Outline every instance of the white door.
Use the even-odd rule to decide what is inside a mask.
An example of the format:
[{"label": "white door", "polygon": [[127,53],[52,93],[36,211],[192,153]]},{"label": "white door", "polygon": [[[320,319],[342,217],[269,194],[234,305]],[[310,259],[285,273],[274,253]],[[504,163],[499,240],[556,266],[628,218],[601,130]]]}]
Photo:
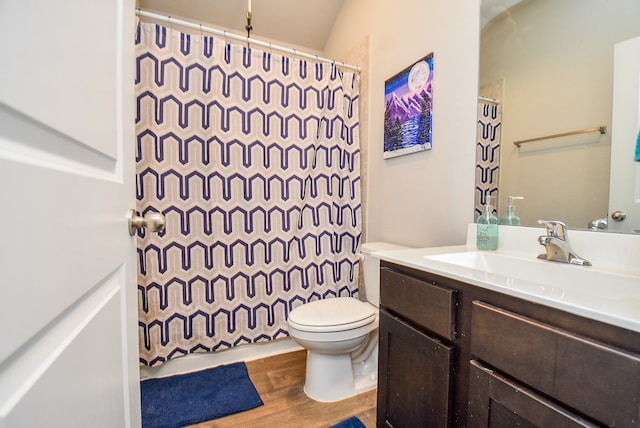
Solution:
[{"label": "white door", "polygon": [[127,210],[134,207],[133,141],[134,137],[134,9],[133,0],[62,0],[50,1],[0,0],[0,427],[119,427],[140,425],[134,238],[127,233]]},{"label": "white door", "polygon": [[609,203],[609,230],[617,232],[631,232],[640,233],[640,162],[635,162],[633,158],[640,127],[640,37],[616,44],[614,51],[614,75],[611,160]]}]

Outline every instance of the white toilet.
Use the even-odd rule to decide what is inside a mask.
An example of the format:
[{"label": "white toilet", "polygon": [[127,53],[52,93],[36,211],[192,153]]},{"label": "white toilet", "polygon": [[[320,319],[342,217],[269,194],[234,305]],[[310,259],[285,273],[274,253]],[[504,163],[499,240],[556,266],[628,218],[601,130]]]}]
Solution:
[{"label": "white toilet", "polygon": [[365,295],[367,302],[349,297],[329,298],[304,304],[291,311],[288,318],[289,334],[298,344],[307,349],[307,359],[304,391],[312,399],[324,402],[338,401],[377,387],[378,323],[379,289],[379,259],[371,255],[372,252],[407,248],[393,244],[378,242],[361,245]]}]

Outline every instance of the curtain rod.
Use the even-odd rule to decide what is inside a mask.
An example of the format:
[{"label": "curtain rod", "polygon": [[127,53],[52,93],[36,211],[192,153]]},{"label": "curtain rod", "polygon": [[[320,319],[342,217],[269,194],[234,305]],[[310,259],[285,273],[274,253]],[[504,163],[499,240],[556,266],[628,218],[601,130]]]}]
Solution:
[{"label": "curtain rod", "polygon": [[496,99],[489,98],[481,96],[478,96],[478,99],[481,101],[487,102],[489,103],[500,104],[500,101]]},{"label": "curtain rod", "polygon": [[169,23],[196,30],[203,31],[227,38],[259,46],[265,48],[272,49],[292,55],[296,57],[301,57],[319,62],[335,64],[344,68],[352,70],[360,73],[361,69],[359,66],[351,65],[338,61],[321,57],[281,46],[238,35],[225,31],[201,25],[159,14],[147,11],[137,8],[136,13],[137,15]]}]

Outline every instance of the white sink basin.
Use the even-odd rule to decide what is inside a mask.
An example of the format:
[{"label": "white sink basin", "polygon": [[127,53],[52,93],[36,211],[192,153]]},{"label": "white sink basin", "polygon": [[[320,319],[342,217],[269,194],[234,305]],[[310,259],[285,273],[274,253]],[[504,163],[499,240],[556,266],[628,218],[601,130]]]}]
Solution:
[{"label": "white sink basin", "polygon": [[534,256],[529,258],[496,252],[470,251],[422,255],[423,267],[440,274],[542,303],[607,322],[640,331],[640,272],[626,273],[611,272],[590,267],[572,265],[538,259]]},{"label": "white sink basin", "polygon": [[423,256],[429,260],[444,263],[472,270],[474,278],[490,282],[508,286],[519,284],[528,288],[533,286],[545,291],[557,298],[562,298],[564,294],[570,291],[574,291],[599,297],[614,298],[637,298],[640,294],[640,282],[639,277],[594,269],[593,267],[581,266],[543,260],[534,257],[526,258],[509,254],[478,251],[461,252],[430,255]]},{"label": "white sink basin", "polygon": [[427,259],[446,263],[464,267],[489,273],[498,274],[511,277],[534,280],[533,276],[542,276],[542,279],[549,279],[544,275],[537,275],[543,261],[536,258],[527,259],[515,256],[492,252],[470,251],[450,253],[423,256]]}]

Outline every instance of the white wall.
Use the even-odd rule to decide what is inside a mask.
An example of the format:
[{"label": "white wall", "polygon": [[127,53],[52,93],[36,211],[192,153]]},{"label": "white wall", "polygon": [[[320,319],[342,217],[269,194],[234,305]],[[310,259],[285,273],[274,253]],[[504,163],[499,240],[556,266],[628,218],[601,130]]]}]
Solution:
[{"label": "white wall", "polygon": [[[421,247],[464,243],[467,224],[473,221],[473,208],[479,37],[479,0],[474,0],[463,3],[444,0],[347,0],[325,49],[325,56],[338,58],[368,35],[370,49],[368,66],[368,123],[362,123],[367,138],[360,143],[368,145],[366,164],[368,170],[366,203],[367,231],[364,241],[386,241]],[[386,160],[382,159],[383,141],[384,81],[430,52],[434,52],[433,149]]]}]

